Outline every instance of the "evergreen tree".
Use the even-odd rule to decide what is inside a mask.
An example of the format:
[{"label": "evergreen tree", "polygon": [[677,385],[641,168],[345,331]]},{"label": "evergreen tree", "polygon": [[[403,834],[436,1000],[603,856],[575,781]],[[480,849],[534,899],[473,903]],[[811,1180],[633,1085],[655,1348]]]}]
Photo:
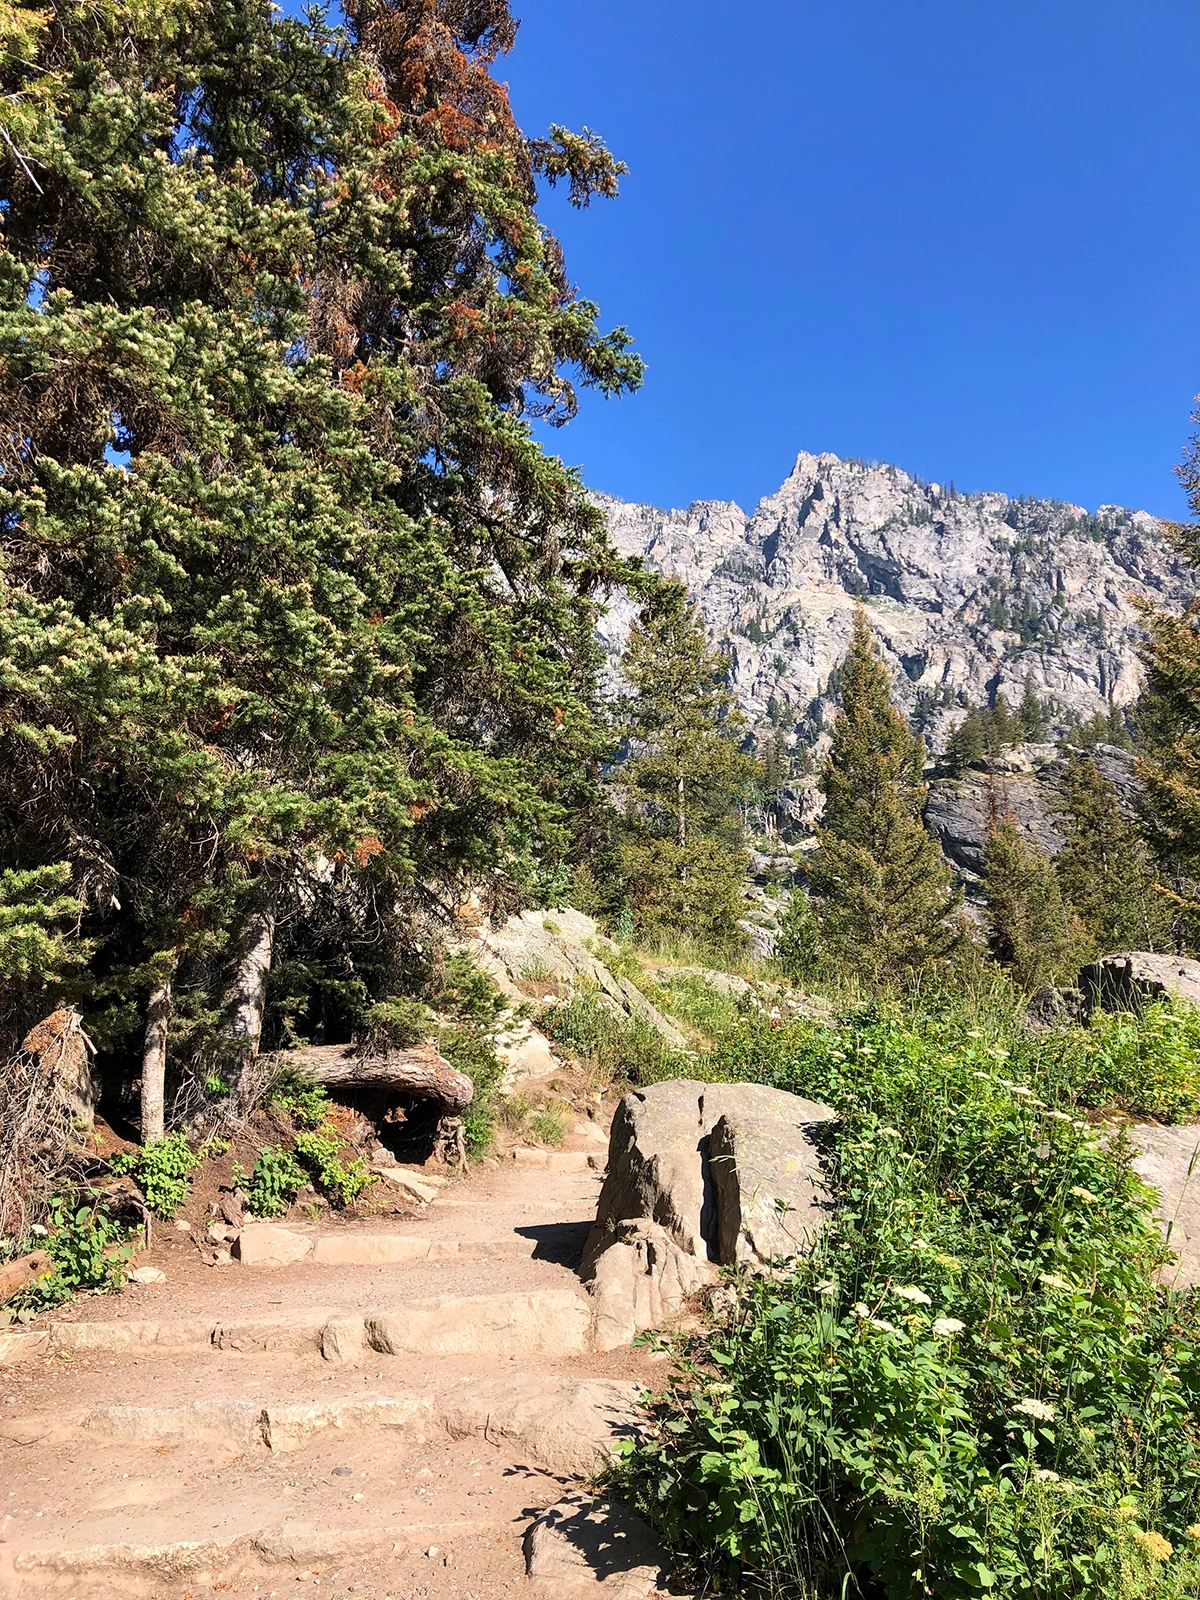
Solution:
[{"label": "evergreen tree", "polygon": [[1171,915],[1165,899],[1155,888],[1156,870],[1137,824],[1124,813],[1115,786],[1100,773],[1094,761],[1078,754],[1071,759],[1063,779],[1059,808],[1066,830],[1066,842],[1054,864],[1064,899],[1099,954],[1131,949],[1160,950],[1172,948]]},{"label": "evergreen tree", "polygon": [[1011,748],[1019,739],[1020,727],[1009,706],[1006,698],[1002,692],[997,694],[993,705],[982,714],[985,747],[987,755],[998,755]]},{"label": "evergreen tree", "polygon": [[975,708],[968,706],[963,719],[951,733],[946,749],[946,761],[953,775],[960,778],[969,768],[982,764],[985,754],[984,727],[979,713]]},{"label": "evergreen tree", "polygon": [[1047,731],[1048,719],[1046,709],[1036,691],[1032,678],[1027,676],[1025,680],[1022,700],[1018,710],[1017,717],[1022,737],[1028,742],[1037,743],[1044,739]]},{"label": "evergreen tree", "polygon": [[1073,982],[1085,951],[1081,931],[1064,904],[1051,857],[1025,843],[1011,810],[1001,810],[994,795],[985,852],[984,894],[989,948],[993,957],[1008,969],[1017,987],[1030,993],[1045,985],[1064,981]]},{"label": "evergreen tree", "polygon": [[726,662],[709,643],[702,615],[690,605],[683,585],[667,583],[645,608],[631,630],[621,669],[629,690],[621,704],[621,731],[631,751],[617,774],[626,834],[619,855],[638,934],[679,932],[717,941],[733,939],[744,904],[740,891],[748,861],[743,845],[740,804],[757,764],[738,750],[741,720],[726,681]]},{"label": "evergreen tree", "polygon": [[[1200,598],[1179,617],[1146,605],[1142,607],[1148,639],[1142,654],[1146,673],[1146,690],[1138,708],[1139,771],[1147,787],[1154,851],[1164,866],[1162,888],[1175,913],[1176,943],[1195,945],[1200,914]],[[1193,435],[1179,470],[1194,520],[1200,518],[1200,436]],[[1160,524],[1192,567],[1200,567],[1200,519],[1184,525]]]},{"label": "evergreen tree", "polygon": [[303,944],[322,915],[342,998],[352,1008],[471,886],[510,905],[535,875],[585,849],[573,819],[589,815],[602,746],[594,634],[597,600],[624,571],[576,477],[537,446],[526,417],[569,418],[579,382],[611,395],[638,383],[640,364],[568,285],[558,245],[534,213],[538,180],[569,183],[572,202],[614,193],[620,169],[591,135],[525,140],[491,69],[516,32],[504,0],[458,5],[396,0],[347,9],[345,28],[285,16],[264,0],[166,0],[151,7],[104,1],[21,13],[0,61],[0,379],[7,413],[0,509],[0,871],[62,866],[96,952],[83,994],[91,1034],[110,1049],[141,1050],[130,1033],[154,996],[153,1035],[161,1042],[166,994],[178,1028],[254,1050],[279,941]]},{"label": "evergreen tree", "polygon": [[887,671],[873,644],[864,610],[859,606],[855,616],[852,641],[841,672],[842,701],[820,783],[827,800],[809,870],[810,885],[822,902],[816,911],[821,947],[827,956],[878,983],[900,978],[948,955],[960,938],[956,912],[959,902],[937,844],[924,826],[923,748],[892,703]]}]

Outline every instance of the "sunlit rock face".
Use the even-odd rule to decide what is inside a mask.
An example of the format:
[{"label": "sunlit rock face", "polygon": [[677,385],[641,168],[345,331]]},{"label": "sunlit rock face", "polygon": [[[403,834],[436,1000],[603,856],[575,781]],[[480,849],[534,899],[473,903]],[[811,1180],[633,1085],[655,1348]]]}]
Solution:
[{"label": "sunlit rock face", "polygon": [[[1106,506],[1093,513],[1063,502],[1012,500],[1000,493],[969,495],[915,478],[896,467],[801,453],[788,480],[749,516],[733,503],[705,501],[671,512],[598,495],[617,547],[686,582],[730,656],[732,681],[751,724],[817,728],[829,703],[829,682],[847,648],[855,600],[862,599],[889,666],[900,703],[922,723],[934,748],[941,746],[965,702],[988,703],[1001,691],[1015,707],[1028,679],[1060,715],[1092,713],[1134,701],[1139,690],[1137,597],[1180,610],[1192,597],[1195,581],[1147,513]],[[632,609],[621,599],[604,619],[605,646],[619,653]]]}]

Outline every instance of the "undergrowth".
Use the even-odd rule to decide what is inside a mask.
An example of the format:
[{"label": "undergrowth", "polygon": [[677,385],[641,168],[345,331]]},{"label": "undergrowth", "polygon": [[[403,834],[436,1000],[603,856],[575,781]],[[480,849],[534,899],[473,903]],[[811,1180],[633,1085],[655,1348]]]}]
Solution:
[{"label": "undergrowth", "polygon": [[129,1174],[140,1187],[148,1210],[160,1220],[171,1220],[187,1199],[192,1174],[202,1163],[207,1153],[206,1147],[196,1151],[191,1148],[183,1131],[177,1131],[150,1142],[137,1149],[116,1154],[110,1164],[115,1174]]},{"label": "undergrowth", "polygon": [[[1147,1193],[1129,1167],[1119,1138],[1101,1139],[1083,1112],[1116,1103],[1142,1116],[1177,1117],[1192,1109],[1200,1077],[1194,1020],[1165,1009],[1032,1036],[1021,1027],[1019,998],[1000,986],[974,997],[854,1007],[831,1024],[796,1016],[775,996],[729,999],[688,978],[665,985],[659,997],[685,1025],[711,1041],[688,1066],[689,1076],[765,1082],[836,1107],[825,1157],[839,1205],[814,1252],[781,1277],[742,1282],[739,1312],[729,1325],[684,1348],[649,1437],[621,1468],[622,1490],[649,1516],[704,1592],[788,1597],[1080,1600],[1177,1600],[1200,1593],[1200,1324],[1196,1295],[1155,1287],[1154,1272],[1165,1257]],[[664,1076],[661,1049],[642,1062],[607,1038],[603,1047],[636,1082]],[[564,1031],[588,1037],[578,1012]]]},{"label": "undergrowth", "polygon": [[107,1210],[103,1202],[93,1197],[66,1195],[51,1199],[45,1223],[36,1225],[25,1239],[13,1247],[14,1256],[41,1249],[50,1256],[54,1270],[27,1286],[0,1309],[0,1322],[23,1320],[69,1301],[75,1294],[112,1292],[121,1288],[125,1280],[125,1269],[137,1246],[127,1227]]}]

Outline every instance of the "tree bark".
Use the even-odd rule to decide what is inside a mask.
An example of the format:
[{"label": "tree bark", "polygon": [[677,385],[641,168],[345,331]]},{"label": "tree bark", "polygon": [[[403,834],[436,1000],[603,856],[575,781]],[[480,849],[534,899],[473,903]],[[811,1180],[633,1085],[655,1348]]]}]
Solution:
[{"label": "tree bark", "polygon": [[277,916],[277,889],[272,887],[253,905],[244,930],[230,1006],[229,1037],[244,1057],[258,1054],[265,1007],[266,984],[272,960]]},{"label": "tree bark", "polygon": [[141,1107],[141,1138],[143,1144],[163,1137],[165,1129],[165,1086],[168,1031],[172,1000],[171,981],[169,977],[151,996],[147,1013],[142,1070]]},{"label": "tree bark", "polygon": [[473,1085],[470,1078],[456,1069],[430,1044],[365,1056],[355,1056],[350,1045],[313,1047],[287,1052],[279,1058],[280,1064],[303,1071],[328,1087],[377,1089],[438,1100],[454,1114],[463,1111],[473,1100]]}]

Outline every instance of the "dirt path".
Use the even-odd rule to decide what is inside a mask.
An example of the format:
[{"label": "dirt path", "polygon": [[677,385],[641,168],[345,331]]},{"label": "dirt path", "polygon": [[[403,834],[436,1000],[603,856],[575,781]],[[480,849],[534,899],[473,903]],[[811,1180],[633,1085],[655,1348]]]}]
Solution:
[{"label": "dirt path", "polygon": [[199,1600],[200,1595],[361,1597],[365,1600],[480,1600],[526,1589],[523,1538],[533,1516],[585,1480],[614,1440],[634,1424],[637,1391],[661,1377],[662,1367],[642,1351],[591,1352],[589,1304],[574,1270],[602,1177],[586,1160],[597,1145],[581,1133],[557,1162],[534,1155],[448,1183],[419,1217],[285,1231],[340,1241],[334,1255],[430,1248],[411,1259],[324,1265],[310,1256],[283,1266],[205,1265],[191,1239],[164,1233],[152,1256],[167,1280],[65,1307],[36,1353],[0,1371],[0,1600],[46,1595],[99,1600],[128,1596]]}]

